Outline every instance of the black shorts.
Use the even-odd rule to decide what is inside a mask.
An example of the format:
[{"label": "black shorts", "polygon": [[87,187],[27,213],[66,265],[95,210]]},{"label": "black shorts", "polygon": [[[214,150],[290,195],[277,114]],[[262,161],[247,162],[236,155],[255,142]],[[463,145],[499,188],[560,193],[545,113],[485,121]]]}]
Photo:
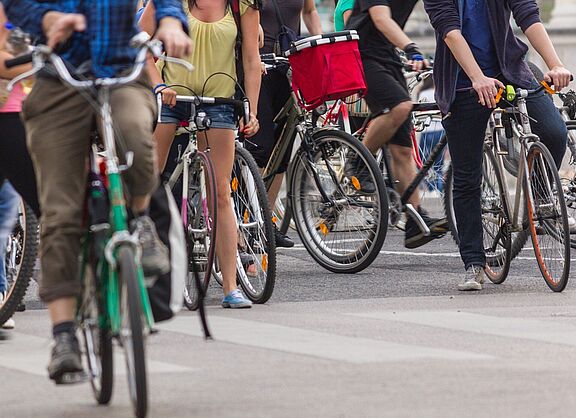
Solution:
[{"label": "black shorts", "polygon": [[[370,59],[364,59],[363,64],[368,90],[365,99],[372,114],[385,114],[398,105],[407,101],[411,101],[411,97],[401,67],[391,63],[387,65],[383,63]],[[389,142],[389,143],[408,147],[412,147],[412,141],[411,136],[412,126],[410,118],[407,118],[406,122],[401,126]]]}]

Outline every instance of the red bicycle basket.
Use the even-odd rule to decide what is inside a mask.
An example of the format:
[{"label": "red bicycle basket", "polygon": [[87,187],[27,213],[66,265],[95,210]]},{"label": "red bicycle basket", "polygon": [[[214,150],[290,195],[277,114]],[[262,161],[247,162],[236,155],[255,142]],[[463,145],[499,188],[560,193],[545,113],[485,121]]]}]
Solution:
[{"label": "red bicycle basket", "polygon": [[362,63],[358,47],[358,36],[354,30],[306,38],[294,43],[293,47],[285,53],[292,67],[292,87],[298,98],[301,106],[307,110],[313,109],[330,100],[342,99],[357,93],[363,95],[366,90],[366,85]]}]

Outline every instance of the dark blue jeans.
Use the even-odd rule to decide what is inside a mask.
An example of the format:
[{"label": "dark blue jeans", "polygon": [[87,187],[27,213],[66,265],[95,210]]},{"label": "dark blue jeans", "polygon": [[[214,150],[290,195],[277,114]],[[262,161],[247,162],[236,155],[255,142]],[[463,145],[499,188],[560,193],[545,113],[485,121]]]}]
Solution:
[{"label": "dark blue jeans", "polygon": [[[481,192],[483,147],[485,133],[491,110],[479,104],[475,92],[459,92],[443,124],[446,131],[453,168],[453,202],[460,244],[460,253],[466,269],[473,265],[485,266],[485,254],[483,244],[483,233],[480,202]],[[564,122],[550,97],[545,92],[527,98],[528,114],[538,122],[531,122],[532,130],[549,149],[559,168],[566,149],[567,137],[567,130]]]}]

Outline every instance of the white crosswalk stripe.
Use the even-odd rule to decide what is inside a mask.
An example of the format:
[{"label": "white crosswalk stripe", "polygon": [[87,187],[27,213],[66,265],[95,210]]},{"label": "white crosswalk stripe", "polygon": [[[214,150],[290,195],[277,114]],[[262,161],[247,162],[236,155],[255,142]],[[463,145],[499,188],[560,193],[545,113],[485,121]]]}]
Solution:
[{"label": "white crosswalk stripe", "polygon": [[[492,358],[487,355],[468,352],[394,343],[385,341],[366,338],[352,337],[254,321],[234,319],[215,316],[210,316],[210,324],[216,340],[247,346],[327,359],[359,364],[382,362],[409,361],[423,359],[458,360],[485,359]],[[168,323],[158,326],[162,330],[182,333],[202,338],[203,334],[198,322],[186,317],[178,317]]]}]

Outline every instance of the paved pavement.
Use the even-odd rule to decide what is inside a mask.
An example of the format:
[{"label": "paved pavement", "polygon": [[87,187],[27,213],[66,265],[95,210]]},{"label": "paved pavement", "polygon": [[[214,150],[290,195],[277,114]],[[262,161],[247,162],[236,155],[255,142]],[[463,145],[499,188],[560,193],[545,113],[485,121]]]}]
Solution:
[{"label": "paved pavement", "polygon": [[[399,232],[391,232],[380,256],[371,268],[352,276],[331,274],[314,264],[301,245],[281,251],[277,289],[269,304],[242,311],[221,310],[218,305],[220,290],[214,286],[210,292],[209,321],[216,340],[203,341],[197,314],[185,311],[174,320],[160,326],[161,332],[149,340],[150,417],[441,417],[483,417],[572,416],[576,407],[576,292],[571,284],[563,294],[554,294],[547,289],[529,250],[513,263],[511,275],[502,286],[488,284],[482,293],[461,294],[455,288],[462,272],[456,248],[448,237],[413,252],[403,249]],[[120,353],[117,358],[118,377],[111,406],[95,407],[88,385],[55,388],[46,378],[45,369],[49,348],[47,311],[30,309],[16,316],[17,330],[10,341],[0,343],[0,381],[1,417],[127,417],[132,416]]]}]

